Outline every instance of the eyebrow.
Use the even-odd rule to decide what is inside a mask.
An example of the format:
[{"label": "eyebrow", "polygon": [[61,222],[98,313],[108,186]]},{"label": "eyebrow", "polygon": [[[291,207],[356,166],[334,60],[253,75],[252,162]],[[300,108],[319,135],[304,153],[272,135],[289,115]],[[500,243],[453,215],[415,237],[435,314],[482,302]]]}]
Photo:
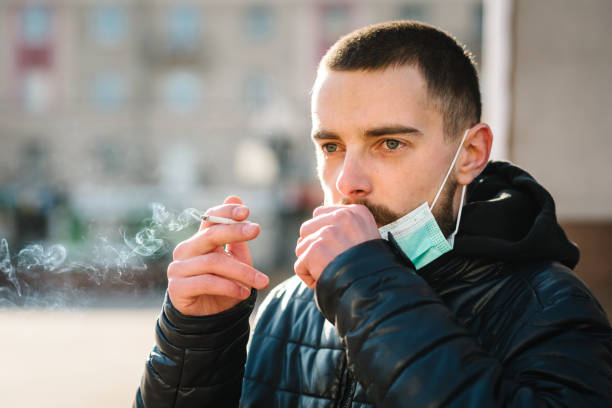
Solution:
[{"label": "eyebrow", "polygon": [[[387,125],[366,130],[363,134],[366,137],[378,137],[390,135],[408,134],[419,135],[424,134],[416,128],[408,126],[400,125]],[[325,140],[334,139],[341,139],[336,133],[330,131],[322,130],[323,129],[315,131],[312,135],[312,138],[316,140],[319,139],[327,139]]]},{"label": "eyebrow", "polygon": [[389,135],[408,134],[422,135],[423,133],[419,130],[413,127],[401,125],[390,125],[376,128],[369,129],[364,132],[364,136],[369,137],[377,137]]},{"label": "eyebrow", "polygon": [[338,135],[333,132],[328,131],[324,130],[318,130],[313,133],[311,137],[316,140],[319,139],[341,139]]}]

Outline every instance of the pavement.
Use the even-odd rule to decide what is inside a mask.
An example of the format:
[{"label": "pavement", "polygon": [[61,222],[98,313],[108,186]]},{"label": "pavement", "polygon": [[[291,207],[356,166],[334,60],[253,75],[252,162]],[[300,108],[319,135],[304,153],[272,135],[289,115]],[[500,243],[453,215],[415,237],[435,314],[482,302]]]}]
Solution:
[{"label": "pavement", "polygon": [[32,407],[95,408],[130,407],[140,380],[147,356],[154,344],[154,324],[162,303],[159,307],[135,308],[104,308],[65,310],[41,309],[0,309],[0,349],[2,353],[0,375],[0,406],[26,408]]}]

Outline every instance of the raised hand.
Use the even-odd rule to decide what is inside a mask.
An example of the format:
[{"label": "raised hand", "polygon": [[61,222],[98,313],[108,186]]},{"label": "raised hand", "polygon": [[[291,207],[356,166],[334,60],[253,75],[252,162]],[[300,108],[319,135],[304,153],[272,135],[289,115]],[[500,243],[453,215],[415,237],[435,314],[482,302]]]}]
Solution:
[{"label": "raised hand", "polygon": [[[251,288],[262,289],[268,285],[269,277],[253,268],[251,256],[246,242],[257,237],[260,231],[259,225],[247,221],[229,225],[212,223],[203,221],[198,232],[188,239],[178,244],[173,253],[173,260],[168,267],[168,293],[175,308],[183,314],[198,316],[216,314],[232,307],[250,296]],[[249,210],[238,197],[232,196],[226,199],[222,205],[208,209],[205,214],[229,218],[239,221],[245,221],[249,214]]]},{"label": "raised hand", "polygon": [[370,211],[364,205],[351,205],[324,206],[314,209],[313,218],[303,223],[300,230],[300,237],[297,243],[295,252],[297,257],[294,267],[295,272],[309,288],[314,289],[317,281],[325,267],[339,254],[356,245],[369,240],[381,238],[374,218]]}]

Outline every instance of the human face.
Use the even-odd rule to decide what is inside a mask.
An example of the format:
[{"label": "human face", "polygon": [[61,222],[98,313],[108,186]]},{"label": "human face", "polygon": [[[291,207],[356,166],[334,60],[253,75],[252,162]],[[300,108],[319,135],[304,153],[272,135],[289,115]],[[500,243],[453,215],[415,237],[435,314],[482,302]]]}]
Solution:
[{"label": "human face", "polygon": [[[414,209],[425,201],[431,203],[444,178],[457,147],[457,142],[449,143],[444,136],[442,115],[429,103],[426,84],[417,68],[410,66],[402,66],[375,71],[338,71],[320,70],[313,89],[312,104],[312,137],[316,147],[318,175],[323,189],[326,205],[359,203],[368,206],[373,213],[379,227],[398,218]],[[456,185],[451,179],[433,212],[439,222],[453,219],[452,202]]]}]

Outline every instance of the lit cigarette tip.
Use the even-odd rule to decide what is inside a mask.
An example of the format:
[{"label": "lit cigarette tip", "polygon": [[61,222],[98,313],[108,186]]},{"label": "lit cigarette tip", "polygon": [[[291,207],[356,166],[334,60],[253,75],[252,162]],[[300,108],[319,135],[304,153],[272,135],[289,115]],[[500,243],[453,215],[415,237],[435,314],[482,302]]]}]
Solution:
[{"label": "lit cigarette tip", "polygon": [[201,215],[201,217],[200,217],[203,221],[221,224],[233,224],[238,223],[238,222],[232,219],[221,217],[210,215]]}]

